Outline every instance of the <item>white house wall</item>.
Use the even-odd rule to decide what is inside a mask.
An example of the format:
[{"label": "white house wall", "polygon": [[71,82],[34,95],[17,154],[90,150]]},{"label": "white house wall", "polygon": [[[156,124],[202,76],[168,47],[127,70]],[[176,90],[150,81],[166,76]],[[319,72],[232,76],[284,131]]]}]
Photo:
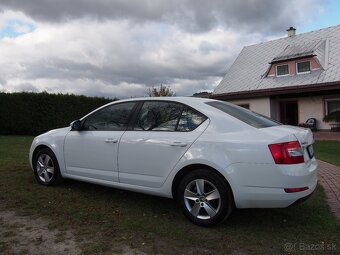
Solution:
[{"label": "white house wall", "polygon": [[298,106],[299,118],[299,122],[304,122],[309,118],[316,118],[317,120],[317,129],[330,129],[330,126],[326,123],[322,121],[322,120],[324,116],[324,101],[322,96],[318,97],[312,96],[314,97],[308,97],[298,98]]},{"label": "white house wall", "polygon": [[268,97],[264,97],[262,98],[249,99],[239,100],[228,100],[228,102],[238,105],[248,104],[250,109],[251,110],[259,113],[266,116],[271,117],[270,110],[270,98]]},{"label": "white house wall", "polygon": [[[312,97],[305,97],[297,98],[293,99],[298,101],[298,112],[299,116],[298,117],[299,123],[303,123],[309,118],[317,118],[317,129],[330,129],[330,126],[326,123],[322,121],[324,114],[325,109],[324,102],[324,97],[320,96],[314,96]],[[278,120],[279,120],[279,113],[278,108],[279,110],[278,104],[280,99],[272,100],[268,97],[261,98],[250,99],[232,100],[228,100],[228,102],[238,105],[243,105],[248,104],[250,109],[251,110],[272,118]]]}]

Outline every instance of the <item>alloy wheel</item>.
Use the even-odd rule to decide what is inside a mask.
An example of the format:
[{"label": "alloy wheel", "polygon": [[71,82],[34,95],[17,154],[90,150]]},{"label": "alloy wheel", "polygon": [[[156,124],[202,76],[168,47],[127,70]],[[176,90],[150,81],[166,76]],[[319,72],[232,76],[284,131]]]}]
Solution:
[{"label": "alloy wheel", "polygon": [[219,211],[221,206],[221,197],[220,193],[214,184],[207,180],[203,179],[195,179],[188,184],[185,189],[184,194],[184,202],[187,209],[191,214],[193,216],[199,219],[205,220],[213,218]]},{"label": "alloy wheel", "polygon": [[53,177],[55,172],[54,165],[52,158],[48,155],[46,154],[42,154],[40,155],[39,155],[36,166],[37,174],[40,180],[45,183],[49,183]]}]

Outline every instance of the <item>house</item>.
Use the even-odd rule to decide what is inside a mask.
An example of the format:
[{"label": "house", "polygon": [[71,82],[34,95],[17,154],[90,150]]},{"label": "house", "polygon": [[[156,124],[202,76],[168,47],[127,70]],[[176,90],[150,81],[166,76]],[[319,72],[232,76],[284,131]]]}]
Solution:
[{"label": "house", "polygon": [[317,129],[330,129],[330,125],[322,121],[324,116],[335,111],[340,111],[340,25],[296,35],[294,27],[288,28],[288,37],[244,47],[222,80],[214,91],[211,97],[217,99],[231,102],[267,116],[286,124],[297,125],[304,122],[309,118],[317,118]]}]

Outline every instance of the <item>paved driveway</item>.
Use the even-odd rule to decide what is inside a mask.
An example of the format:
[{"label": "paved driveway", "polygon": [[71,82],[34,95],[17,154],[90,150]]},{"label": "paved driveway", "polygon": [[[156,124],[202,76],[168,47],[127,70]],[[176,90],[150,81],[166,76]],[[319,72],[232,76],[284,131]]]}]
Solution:
[{"label": "paved driveway", "polygon": [[338,220],[340,220],[340,167],[331,164],[320,160],[318,160],[319,166],[318,172],[319,182],[324,188],[327,198],[329,204],[332,212],[333,212]]},{"label": "paved driveway", "polygon": [[340,132],[323,131],[316,131],[318,132],[313,132],[314,138],[316,140],[327,140],[340,141]]}]

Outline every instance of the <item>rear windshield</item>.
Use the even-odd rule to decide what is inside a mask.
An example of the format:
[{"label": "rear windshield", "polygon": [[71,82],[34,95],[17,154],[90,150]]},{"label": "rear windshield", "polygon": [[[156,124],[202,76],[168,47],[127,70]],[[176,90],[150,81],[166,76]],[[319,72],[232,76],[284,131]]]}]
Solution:
[{"label": "rear windshield", "polygon": [[276,126],[280,125],[282,124],[278,122],[260,114],[256,113],[244,108],[225,102],[219,102],[215,101],[217,102],[207,102],[205,103],[224,112],[256,128],[262,128]]}]

